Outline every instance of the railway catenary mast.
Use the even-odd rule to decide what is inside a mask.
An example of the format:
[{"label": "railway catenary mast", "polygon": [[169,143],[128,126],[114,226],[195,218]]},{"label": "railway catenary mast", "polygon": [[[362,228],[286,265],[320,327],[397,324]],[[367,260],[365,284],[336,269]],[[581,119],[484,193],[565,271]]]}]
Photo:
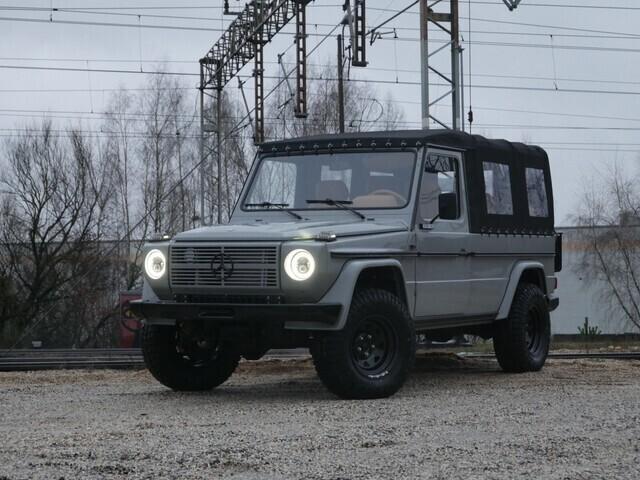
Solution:
[{"label": "railway catenary mast", "polygon": [[[419,0],[420,10],[420,37],[422,128],[427,129],[432,121],[440,127],[449,128],[455,130],[464,130],[464,107],[463,94],[464,90],[462,48],[460,44],[459,17],[459,0]],[[430,29],[435,27],[451,36],[449,41],[433,50],[429,48],[429,35]],[[448,75],[434,67],[434,57],[447,51],[447,46],[451,59],[451,74]],[[450,96],[452,101],[451,118],[447,119],[435,116],[434,109],[442,100]],[[430,89],[432,77],[445,81],[448,86],[446,92],[433,99]],[[521,0],[502,0],[511,11],[518,7]]]},{"label": "railway catenary mast", "polygon": [[[296,59],[297,63],[295,117],[306,117],[306,6],[312,0],[254,0],[246,5],[215,44],[200,61],[200,82],[201,140],[201,216],[203,223],[206,219],[204,190],[204,179],[208,172],[204,149],[204,136],[207,129],[205,123],[205,97],[215,94],[218,107],[216,113],[216,156],[218,172],[221,171],[221,103],[223,87],[246,65],[254,60],[255,102],[255,110],[254,143],[261,143],[264,139],[264,75],[263,52],[265,44],[271,41],[280,30],[295,17],[296,23]],[[217,181],[217,200],[218,206],[217,221],[221,224],[221,182]],[[225,11],[229,12],[227,3]]]}]

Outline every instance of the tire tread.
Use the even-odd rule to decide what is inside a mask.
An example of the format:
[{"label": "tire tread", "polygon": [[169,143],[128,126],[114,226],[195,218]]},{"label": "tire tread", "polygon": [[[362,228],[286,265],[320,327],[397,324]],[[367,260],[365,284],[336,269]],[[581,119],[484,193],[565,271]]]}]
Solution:
[{"label": "tire tread", "polygon": [[195,367],[181,363],[181,359],[175,350],[175,328],[167,326],[146,325],[143,330],[142,343],[143,357],[146,365],[151,374],[162,384],[176,391],[203,391],[210,390],[225,382],[235,370],[239,362],[240,355],[232,350],[222,348],[218,353],[218,357],[207,366]]},{"label": "tire tread", "polygon": [[549,317],[543,292],[538,286],[530,283],[521,283],[518,287],[507,319],[497,323],[493,341],[495,354],[499,364],[505,372],[518,373],[540,370],[544,364],[547,355],[549,344],[548,337],[546,341],[545,351],[542,360],[532,358],[524,342],[526,335],[528,313],[531,303],[540,302],[539,307],[545,311],[547,328],[549,324]]},{"label": "tire tread", "polygon": [[[385,290],[379,289],[364,289],[356,292],[353,298],[349,312],[346,326],[342,331],[332,332],[320,336],[311,347],[314,366],[320,379],[326,388],[341,398],[356,399],[384,398],[392,395],[401,388],[415,362],[415,334],[412,320],[404,303],[395,295]],[[404,355],[409,357],[400,362],[399,368],[381,382],[369,381],[357,375],[353,368],[347,368],[345,354],[348,349],[348,342],[347,333],[349,324],[353,322],[368,311],[372,305],[385,305],[393,309],[404,320],[405,325],[401,328],[409,332],[408,338],[399,337],[398,341],[405,344]],[[398,355],[403,355],[402,349],[398,348]]]}]

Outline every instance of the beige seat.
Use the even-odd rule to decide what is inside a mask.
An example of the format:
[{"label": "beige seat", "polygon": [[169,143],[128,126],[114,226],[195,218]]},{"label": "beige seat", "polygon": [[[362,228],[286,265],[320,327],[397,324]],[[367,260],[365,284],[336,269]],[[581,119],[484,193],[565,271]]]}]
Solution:
[{"label": "beige seat", "polygon": [[321,200],[329,199],[336,200],[349,200],[349,192],[345,183],[340,180],[325,180],[316,184],[314,199]]},{"label": "beige seat", "polygon": [[353,198],[353,206],[361,208],[394,208],[402,206],[406,203],[406,199],[396,192],[392,182],[394,179],[386,176],[370,176],[368,180],[368,194]]},{"label": "beige seat", "polygon": [[402,205],[398,197],[390,194],[381,193],[379,194],[371,194],[355,197],[353,201],[353,207],[360,208],[393,208],[402,206]]}]

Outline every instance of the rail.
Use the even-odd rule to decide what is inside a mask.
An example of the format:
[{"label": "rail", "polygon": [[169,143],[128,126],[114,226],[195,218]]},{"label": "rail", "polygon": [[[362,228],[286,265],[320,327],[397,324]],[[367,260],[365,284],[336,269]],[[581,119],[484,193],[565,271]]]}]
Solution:
[{"label": "rail", "polygon": [[[131,369],[144,368],[144,360],[140,349],[50,349],[28,350],[0,350],[0,371],[4,372],[17,371],[28,371],[58,369]],[[549,359],[604,359],[627,360],[640,360],[640,351],[628,352],[553,352],[549,353]],[[307,349],[293,349],[291,350],[271,350],[264,359],[303,359],[309,356]],[[494,359],[495,355],[487,353],[461,352],[456,354],[463,358]]]}]

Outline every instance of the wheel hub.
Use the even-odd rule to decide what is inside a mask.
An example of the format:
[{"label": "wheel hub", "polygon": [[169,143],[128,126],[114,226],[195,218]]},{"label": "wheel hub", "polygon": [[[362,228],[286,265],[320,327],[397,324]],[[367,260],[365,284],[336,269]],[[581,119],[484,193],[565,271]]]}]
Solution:
[{"label": "wheel hub", "polygon": [[186,324],[177,325],[176,351],[182,358],[186,362],[194,366],[202,366],[207,364],[215,358],[217,353],[217,343],[215,333],[207,330],[200,325]]},{"label": "wheel hub", "polygon": [[370,320],[363,323],[361,327],[354,336],[352,347],[352,358],[357,369],[367,374],[375,373],[386,368],[393,353],[394,346],[390,339],[391,335],[389,328],[381,321]]}]

